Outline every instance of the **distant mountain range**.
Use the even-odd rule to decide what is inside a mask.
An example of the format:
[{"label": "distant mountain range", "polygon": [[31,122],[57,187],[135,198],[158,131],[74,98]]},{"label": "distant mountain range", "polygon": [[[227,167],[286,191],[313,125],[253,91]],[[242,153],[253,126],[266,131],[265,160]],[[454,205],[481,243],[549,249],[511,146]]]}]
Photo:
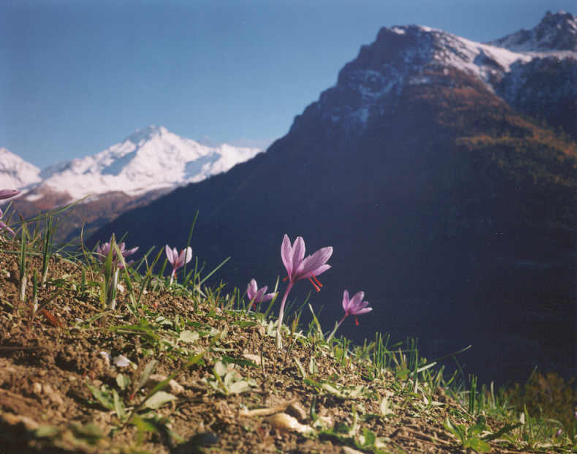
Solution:
[{"label": "distant mountain range", "polygon": [[163,127],[150,126],[135,132],[122,142],[94,155],[54,165],[41,171],[36,167],[4,149],[0,149],[0,187],[21,189],[23,193],[18,199],[12,199],[14,211],[29,219],[39,212],[56,208],[87,197],[85,201],[68,214],[67,220],[59,229],[59,239],[68,240],[77,235],[83,223],[87,221],[87,232],[112,219],[123,211],[147,203],[179,186],[199,181],[228,170],[238,163],[254,157],[261,149],[220,144],[208,146],[172,133]]},{"label": "distant mountain range", "polygon": [[[193,237],[193,253],[210,266],[231,255],[233,259],[221,275],[228,283],[244,288],[251,278],[270,287],[284,272],[279,253],[283,234],[303,236],[310,250],[333,245],[332,268],[322,275],[323,290],[311,298],[327,331],[340,316],[342,292],[363,290],[374,309],[370,317],[359,317],[361,329],[345,323],[341,332],[360,341],[378,331],[390,332],[397,341],[407,336],[420,337],[424,353],[431,358],[449,353],[472,342],[474,348],[459,359],[484,380],[526,379],[534,365],[568,374],[575,373],[575,335],[577,200],[577,19],[569,13],[548,13],[533,30],[524,30],[488,43],[479,43],[423,26],[399,26],[380,30],[374,43],[362,47],[357,57],[342,68],[336,85],[325,91],[296,118],[288,134],[272,144],[267,152],[212,178],[180,188],[143,207],[129,211],[97,231],[91,243],[128,232],[128,245],[185,247],[189,228],[197,209],[201,213]],[[302,300],[311,288],[304,283],[296,284],[293,296]]]}]

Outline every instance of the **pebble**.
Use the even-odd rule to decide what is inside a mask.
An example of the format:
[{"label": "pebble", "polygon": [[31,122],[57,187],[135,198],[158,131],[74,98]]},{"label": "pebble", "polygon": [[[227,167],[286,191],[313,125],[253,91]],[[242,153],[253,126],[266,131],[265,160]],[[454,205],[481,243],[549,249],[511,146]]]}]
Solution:
[{"label": "pebble", "polygon": [[299,421],[304,422],[307,418],[307,412],[299,402],[292,402],[288,407],[286,411],[290,414],[298,419]]},{"label": "pebble", "polygon": [[42,392],[42,386],[40,383],[36,382],[35,381],[32,385],[32,392],[37,395],[40,395]]},{"label": "pebble", "polygon": [[309,432],[313,430],[310,426],[306,425],[300,424],[297,419],[285,413],[279,413],[272,416],[268,419],[272,427],[282,432],[293,432],[304,433]]},{"label": "pebble", "polygon": [[352,448],[345,446],[343,446],[342,449],[342,454],[363,454],[362,452]]},{"label": "pebble", "polygon": [[52,387],[50,385],[46,384],[43,388],[44,388],[44,392],[47,396],[54,404],[58,405],[62,405],[65,403],[64,402],[62,398],[58,392],[54,391]]},{"label": "pebble", "polygon": [[[148,381],[146,384],[146,388],[151,388],[163,381],[168,377],[161,374],[151,374]],[[185,391],[184,387],[177,382],[173,378],[167,383],[171,393],[175,395],[179,395]]]}]

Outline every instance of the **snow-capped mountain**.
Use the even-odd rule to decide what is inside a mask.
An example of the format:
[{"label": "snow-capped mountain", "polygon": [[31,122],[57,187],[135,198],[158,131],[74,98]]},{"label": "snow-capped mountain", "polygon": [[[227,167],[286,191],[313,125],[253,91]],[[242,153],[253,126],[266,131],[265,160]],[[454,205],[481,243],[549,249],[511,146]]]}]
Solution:
[{"label": "snow-capped mountain", "polygon": [[129,196],[140,196],[148,192],[168,189],[198,181],[228,170],[235,165],[253,157],[262,150],[254,148],[236,147],[225,144],[214,146],[207,146],[190,139],[184,138],[170,132],[165,127],[149,126],[136,132],[123,141],[97,154],[48,167],[41,172],[42,183],[24,195],[24,199],[31,201],[39,200],[47,192],[54,191],[68,194],[71,200],[77,200],[89,195],[96,195],[111,192],[121,192]]},{"label": "snow-capped mountain", "polygon": [[[303,116],[316,112],[321,114],[325,119],[339,127],[364,129],[368,123],[379,120],[393,110],[398,96],[407,86],[440,84],[453,85],[457,83],[454,70],[477,79],[492,92],[498,93],[502,90],[501,83],[507,77],[508,96],[511,100],[517,95],[511,91],[517,77],[526,77],[526,65],[537,60],[551,58],[557,61],[570,60],[569,64],[575,66],[577,61],[577,19],[569,13],[548,14],[536,28],[527,32],[522,31],[499,40],[488,43],[475,42],[443,31],[423,26],[398,26],[380,29],[375,42],[361,47],[358,57],[344,66],[340,72],[336,86],[323,92],[318,102],[311,105]],[[531,37],[523,40],[513,37],[522,35]],[[570,84],[575,91],[577,85]]]},{"label": "snow-capped mountain", "polygon": [[40,182],[40,169],[32,164],[25,161],[15,154],[4,148],[0,148],[0,188],[21,189],[33,184]]},{"label": "snow-capped mountain", "polygon": [[506,48],[514,51],[523,52],[577,51],[577,19],[569,13],[561,12],[554,14],[548,11],[543,20],[534,28],[530,30],[524,29],[494,41],[491,44]]},{"label": "snow-capped mountain", "polygon": [[172,133],[163,127],[150,126],[137,131],[121,142],[97,154],[50,166],[42,171],[6,150],[0,150],[0,188],[17,188],[22,190],[22,195],[10,199],[12,210],[25,219],[31,219],[39,213],[61,207],[88,196],[84,201],[65,213],[66,221],[61,224],[56,233],[56,241],[77,241],[82,228],[86,236],[101,225],[112,220],[126,210],[145,205],[178,187],[206,179],[211,176],[227,171],[237,164],[252,158],[263,150],[252,147],[239,147],[226,144],[205,145]]}]

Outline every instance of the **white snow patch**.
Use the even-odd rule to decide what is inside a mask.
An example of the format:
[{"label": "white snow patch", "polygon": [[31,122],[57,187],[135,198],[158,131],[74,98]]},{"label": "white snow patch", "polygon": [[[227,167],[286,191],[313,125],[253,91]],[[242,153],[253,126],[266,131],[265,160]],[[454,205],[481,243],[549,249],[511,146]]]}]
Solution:
[{"label": "white snow patch", "polygon": [[77,200],[89,195],[95,195],[113,191],[120,191],[132,196],[138,196],[152,190],[161,190],[200,181],[208,177],[228,170],[238,163],[248,160],[263,150],[257,148],[235,147],[224,144],[214,147],[203,145],[193,140],[181,137],[170,132],[166,128],[151,126],[137,132],[122,142],[94,155],[54,166],[43,173],[46,177],[39,186],[70,194],[72,199]]},{"label": "white snow patch", "polygon": [[24,160],[15,154],[4,148],[0,148],[0,189],[18,189],[22,190],[28,186],[40,181],[40,169],[32,164]]}]

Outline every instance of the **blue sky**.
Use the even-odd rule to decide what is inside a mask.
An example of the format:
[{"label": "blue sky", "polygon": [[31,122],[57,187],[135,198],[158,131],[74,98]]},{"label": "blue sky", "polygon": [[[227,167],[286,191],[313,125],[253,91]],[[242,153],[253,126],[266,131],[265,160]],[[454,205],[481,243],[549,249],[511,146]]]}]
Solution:
[{"label": "blue sky", "polygon": [[570,0],[188,0],[177,1],[115,0],[1,0],[0,5],[0,145],[40,167],[96,153],[123,139],[139,128],[152,124],[165,126],[176,134],[195,139],[208,138],[214,142],[235,142],[242,140],[271,141],[286,134],[294,118],[324,90],[335,84],[339,69],[356,56],[361,45],[371,43],[382,26],[418,24],[442,29],[473,40],[487,41],[521,29],[534,27],[548,10],[554,12],[562,10],[577,14],[577,2]]}]

